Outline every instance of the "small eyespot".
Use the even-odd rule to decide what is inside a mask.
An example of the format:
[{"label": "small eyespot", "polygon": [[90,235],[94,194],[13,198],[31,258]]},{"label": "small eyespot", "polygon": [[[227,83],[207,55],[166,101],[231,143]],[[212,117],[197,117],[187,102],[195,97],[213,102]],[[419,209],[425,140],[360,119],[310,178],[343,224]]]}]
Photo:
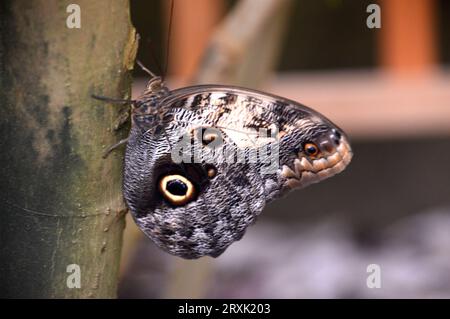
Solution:
[{"label": "small eyespot", "polygon": [[319,154],[319,148],[313,143],[306,143],[304,146],[304,151],[308,156],[313,157]]},{"label": "small eyespot", "polygon": [[217,174],[217,169],[212,165],[208,165],[206,168],[207,175],[209,179],[210,179],[214,178]]},{"label": "small eyespot", "polygon": [[207,128],[203,128],[201,133],[202,135],[202,143],[205,147],[206,146],[215,141],[220,141],[221,138],[220,131],[219,131],[215,129]]},{"label": "small eyespot", "polygon": [[221,135],[221,131],[217,129],[210,127],[198,127],[191,130],[191,136],[201,142],[203,146],[207,146],[213,142],[214,142],[215,146],[217,146],[221,144],[222,137]]},{"label": "small eyespot", "polygon": [[208,132],[203,135],[202,140],[203,144],[207,145],[208,144],[212,142],[218,138],[218,134],[217,136],[216,132]]},{"label": "small eyespot", "polygon": [[159,182],[159,189],[162,194],[167,201],[174,205],[183,205],[190,201],[194,197],[195,193],[195,189],[193,184],[188,179],[181,175],[173,174],[164,176]]}]

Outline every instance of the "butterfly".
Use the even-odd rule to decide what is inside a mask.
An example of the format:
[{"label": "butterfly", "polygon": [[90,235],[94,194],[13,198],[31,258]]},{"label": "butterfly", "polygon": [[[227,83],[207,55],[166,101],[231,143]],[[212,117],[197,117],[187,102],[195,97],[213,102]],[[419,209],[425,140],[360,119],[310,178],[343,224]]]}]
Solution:
[{"label": "butterfly", "polygon": [[242,238],[248,226],[254,223],[266,204],[289,192],[326,179],[344,170],[351,160],[352,152],[347,136],[342,130],[321,114],[301,104],[278,96],[240,87],[216,85],[200,85],[171,90],[166,87],[162,79],[141,66],[152,76],[143,93],[138,99],[131,101],[131,128],[126,147],[123,177],[123,196],[135,221],[142,231],[159,247],[171,254],[188,259],[206,256],[218,257],[234,242]]}]

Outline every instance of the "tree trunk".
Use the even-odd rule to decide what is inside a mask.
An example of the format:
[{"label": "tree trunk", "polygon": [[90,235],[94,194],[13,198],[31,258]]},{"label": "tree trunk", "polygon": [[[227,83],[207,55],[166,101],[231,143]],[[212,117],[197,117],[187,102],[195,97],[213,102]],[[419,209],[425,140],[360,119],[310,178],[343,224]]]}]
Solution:
[{"label": "tree trunk", "polygon": [[[81,10],[81,28],[69,28],[65,21],[71,13],[66,10],[71,1],[46,0],[3,0],[0,4],[0,179],[0,297],[51,298],[106,298],[115,297],[116,292],[125,208],[121,195],[121,178],[122,152],[114,152],[106,159],[102,159],[103,149],[125,137],[126,131],[115,132],[113,128],[120,108],[93,100],[90,95],[95,94],[118,98],[130,97],[130,71],[133,67],[137,44],[135,33],[130,21],[128,0],[76,0]],[[78,266],[80,271],[80,287],[77,282]]]}]

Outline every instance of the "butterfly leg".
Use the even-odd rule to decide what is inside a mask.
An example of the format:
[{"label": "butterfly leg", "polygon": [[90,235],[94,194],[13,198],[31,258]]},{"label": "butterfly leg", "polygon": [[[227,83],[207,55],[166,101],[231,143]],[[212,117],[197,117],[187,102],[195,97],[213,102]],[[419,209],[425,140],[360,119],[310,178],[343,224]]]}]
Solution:
[{"label": "butterfly leg", "polygon": [[127,143],[128,139],[129,138],[126,138],[119,141],[119,142],[111,146],[103,153],[102,158],[106,159],[112,151],[113,151],[122,145]]},{"label": "butterfly leg", "polygon": [[92,94],[91,97],[97,100],[99,100],[107,103],[118,104],[126,105],[127,104],[133,104],[137,101],[129,99],[119,99],[111,98],[103,96],[100,96]]},{"label": "butterfly leg", "polygon": [[[93,95],[91,95],[92,98],[108,103],[117,104],[128,105],[126,104],[134,105],[136,101],[135,100],[119,99],[111,98],[103,96]],[[114,131],[118,131],[128,120],[130,115],[129,114],[129,110],[127,109],[121,109],[123,110],[119,110],[119,114],[118,118],[115,122],[114,127]]]},{"label": "butterfly leg", "polygon": [[[133,105],[137,101],[128,99],[118,99],[101,96],[96,95],[92,94],[91,97],[97,100],[108,103],[125,105],[129,104]],[[124,110],[120,110],[118,118],[115,122],[114,127],[113,126],[114,131],[118,131],[128,120],[130,115],[128,109]],[[111,146],[103,153],[102,158],[107,158],[112,151],[124,144],[128,141],[128,138],[121,140],[117,143]]]},{"label": "butterfly leg", "polygon": [[118,117],[116,120],[113,127],[114,131],[118,131],[119,130],[127,123],[129,118],[130,118],[129,110],[127,109],[123,109],[119,111],[119,113]]}]

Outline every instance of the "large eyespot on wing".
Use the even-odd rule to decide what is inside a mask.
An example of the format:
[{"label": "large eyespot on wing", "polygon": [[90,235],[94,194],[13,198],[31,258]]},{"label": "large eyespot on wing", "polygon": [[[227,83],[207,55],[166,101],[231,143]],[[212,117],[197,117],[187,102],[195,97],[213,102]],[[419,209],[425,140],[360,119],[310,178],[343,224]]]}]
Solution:
[{"label": "large eyespot on wing", "polygon": [[178,206],[184,205],[190,201],[195,198],[196,190],[193,183],[187,178],[181,175],[177,174],[167,174],[161,178],[158,184],[158,188],[161,193],[165,199],[173,205]]},{"label": "large eyespot on wing", "polygon": [[319,149],[317,145],[311,142],[305,143],[303,150],[309,157],[313,158],[319,154],[320,153]]},{"label": "large eyespot on wing", "polygon": [[[207,255],[214,257],[218,257],[234,242],[242,238],[248,226],[252,224],[261,211],[265,203],[264,189],[252,168],[243,164],[226,165],[226,163],[218,163],[218,167],[205,166],[210,182],[198,195],[195,199],[182,206],[165,205],[167,200],[155,208],[151,237],[160,247],[172,254],[185,258],[197,258]],[[166,222],[170,220],[170,226]]]},{"label": "large eyespot on wing", "polygon": [[159,158],[152,170],[151,177],[155,184],[152,200],[156,206],[167,204],[170,207],[184,206],[194,201],[206,188],[213,174],[212,168],[215,166],[198,163],[175,163],[170,160],[170,153]]},{"label": "large eyespot on wing", "polygon": [[264,189],[253,168],[248,165],[237,164],[229,165],[223,162],[198,164],[194,163],[186,164],[182,167],[162,161],[155,166],[154,174],[159,173],[151,200],[154,206],[149,207],[135,218],[140,228],[162,249],[172,254],[188,259],[197,258],[208,255],[214,257],[219,256],[230,245],[242,237],[247,227],[252,224],[261,211],[265,203]]}]

